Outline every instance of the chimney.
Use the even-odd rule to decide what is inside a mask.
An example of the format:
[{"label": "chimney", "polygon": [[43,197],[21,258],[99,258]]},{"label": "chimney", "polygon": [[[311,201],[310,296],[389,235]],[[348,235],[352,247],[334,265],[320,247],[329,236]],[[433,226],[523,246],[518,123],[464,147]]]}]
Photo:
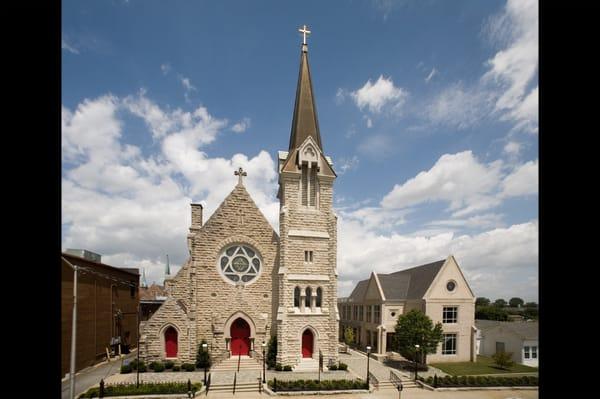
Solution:
[{"label": "chimney", "polygon": [[200,229],[202,226],[203,219],[202,221],[203,213],[203,206],[200,204],[196,204],[192,203],[191,206],[191,224],[190,228],[193,229]]}]

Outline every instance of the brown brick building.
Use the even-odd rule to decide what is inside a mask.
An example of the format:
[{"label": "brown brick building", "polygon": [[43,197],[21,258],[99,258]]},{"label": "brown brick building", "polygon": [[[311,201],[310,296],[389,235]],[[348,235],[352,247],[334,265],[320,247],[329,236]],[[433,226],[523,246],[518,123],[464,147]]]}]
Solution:
[{"label": "brown brick building", "polygon": [[137,341],[137,314],[139,302],[138,288],[139,284],[139,270],[130,268],[118,268],[101,263],[99,257],[86,251],[81,252],[82,257],[67,253],[61,253],[61,334],[61,372],[63,376],[69,372],[70,366],[72,323],[74,266],[78,267],[77,306],[76,371],[92,365],[106,357],[106,347],[110,346],[112,338],[119,337],[122,343],[129,343],[135,348]]}]

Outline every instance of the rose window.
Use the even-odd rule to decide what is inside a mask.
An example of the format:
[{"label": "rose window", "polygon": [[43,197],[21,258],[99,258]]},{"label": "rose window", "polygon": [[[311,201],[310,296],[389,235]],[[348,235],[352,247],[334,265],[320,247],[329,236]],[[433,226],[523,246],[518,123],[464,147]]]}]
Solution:
[{"label": "rose window", "polygon": [[219,266],[221,274],[227,279],[234,283],[241,284],[246,284],[256,279],[260,272],[261,266],[261,260],[257,252],[248,246],[236,244],[225,249],[219,257]]}]

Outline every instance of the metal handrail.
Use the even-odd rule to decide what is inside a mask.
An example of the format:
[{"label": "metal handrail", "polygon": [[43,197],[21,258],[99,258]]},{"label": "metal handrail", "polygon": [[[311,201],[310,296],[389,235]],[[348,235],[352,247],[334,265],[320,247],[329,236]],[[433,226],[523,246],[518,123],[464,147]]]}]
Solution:
[{"label": "metal handrail", "polygon": [[237,372],[234,372],[233,390],[233,395],[235,395],[236,385]]}]

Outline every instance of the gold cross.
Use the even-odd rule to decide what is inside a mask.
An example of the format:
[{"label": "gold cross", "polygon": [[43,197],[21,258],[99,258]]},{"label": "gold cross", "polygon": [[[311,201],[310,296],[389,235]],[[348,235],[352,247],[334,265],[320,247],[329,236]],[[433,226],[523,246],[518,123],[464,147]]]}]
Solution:
[{"label": "gold cross", "polygon": [[242,167],[238,167],[240,168],[236,171],[234,171],[234,175],[238,176],[239,179],[238,184],[242,185],[243,183],[242,178],[246,176],[247,176],[247,172],[243,171],[243,169]]},{"label": "gold cross", "polygon": [[307,30],[307,26],[305,25],[304,24],[303,28],[298,29],[299,31],[299,32],[303,33],[303,44],[307,45],[306,41],[307,35],[311,33],[311,31],[309,30]]}]

